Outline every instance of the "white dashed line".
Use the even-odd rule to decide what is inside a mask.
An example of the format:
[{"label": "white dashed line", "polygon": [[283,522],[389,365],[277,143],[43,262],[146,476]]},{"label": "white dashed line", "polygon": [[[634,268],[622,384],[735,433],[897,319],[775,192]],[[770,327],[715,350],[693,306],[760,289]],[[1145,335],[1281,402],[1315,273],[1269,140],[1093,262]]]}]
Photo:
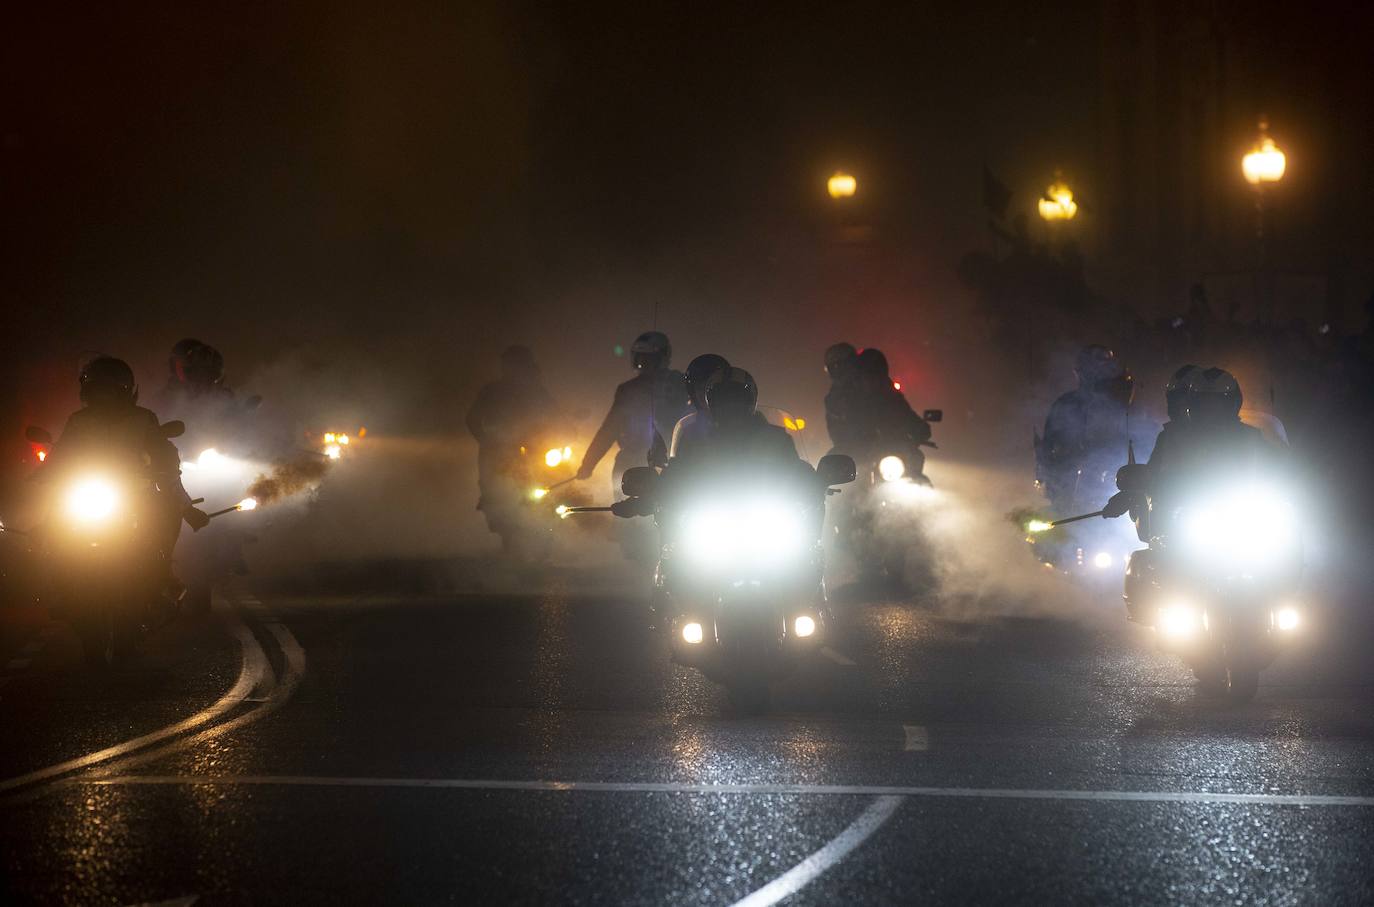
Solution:
[{"label": "white dashed line", "polygon": [[929,749],[929,732],[924,726],[910,725],[904,725],[905,738],[903,751],[925,751]]}]

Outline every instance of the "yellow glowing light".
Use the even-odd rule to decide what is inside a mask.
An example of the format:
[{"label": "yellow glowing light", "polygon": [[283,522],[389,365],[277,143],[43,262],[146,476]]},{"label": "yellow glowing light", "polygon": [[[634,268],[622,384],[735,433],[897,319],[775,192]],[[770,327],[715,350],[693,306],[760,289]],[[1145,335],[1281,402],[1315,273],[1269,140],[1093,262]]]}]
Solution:
[{"label": "yellow glowing light", "polygon": [[332,460],[339,460],[341,456],[341,448],[336,444],[330,444],[324,448],[324,453],[326,457]]},{"label": "yellow glowing light", "polygon": [[236,505],[238,510],[243,511],[250,511],[256,509],[258,502],[253,498],[249,497],[242,500]]},{"label": "yellow glowing light", "polygon": [[1271,137],[1262,133],[1258,141],[1242,160],[1242,169],[1245,180],[1253,185],[1279,181],[1284,175],[1286,168],[1286,155],[1275,144]]},{"label": "yellow glowing light", "polygon": [[555,513],[561,518],[566,518],[569,514],[569,505],[561,504],[555,508]]},{"label": "yellow glowing light", "polygon": [[569,446],[565,446],[562,451],[564,460],[569,462],[572,458],[572,448]]},{"label": "yellow glowing light", "polygon": [[545,488],[536,488],[531,490],[530,495],[533,500],[542,500],[549,492],[549,490]]},{"label": "yellow glowing light", "polygon": [[814,619],[806,615],[802,615],[797,617],[794,623],[794,628],[796,636],[800,638],[807,638],[814,634],[816,627]]},{"label": "yellow glowing light", "polygon": [[1058,178],[1047,188],[1045,196],[1038,200],[1038,208],[1040,216],[1047,221],[1072,220],[1076,215],[1079,206],[1074,200],[1073,193],[1062,178]]},{"label": "yellow glowing light", "polygon": [[1027,525],[1027,531],[1033,533],[1040,533],[1048,531],[1054,528],[1052,523],[1043,520],[1033,519]]},{"label": "yellow glowing light", "polygon": [[806,426],[806,421],[802,418],[798,418],[794,420],[798,431],[804,430]]},{"label": "yellow glowing light", "polygon": [[682,629],[682,636],[685,642],[689,644],[701,644],[703,637],[703,629],[700,623],[692,622],[684,625]]},{"label": "yellow glowing light", "polygon": [[350,442],[349,436],[345,434],[339,434],[338,437],[338,443],[343,446],[347,446]]},{"label": "yellow glowing light", "polygon": [[36,455],[38,460],[40,463],[45,461],[47,456],[47,450],[38,450]]},{"label": "yellow glowing light", "polygon": [[357,437],[361,438],[365,437],[367,433],[367,429],[364,427],[360,427],[357,433]]},{"label": "yellow glowing light", "polygon": [[833,199],[851,198],[857,191],[857,179],[852,175],[838,170],[827,180],[827,191]]},{"label": "yellow glowing light", "polygon": [[547,451],[544,458],[545,462],[548,467],[556,467],[563,461],[563,452],[559,449],[555,448]]},{"label": "yellow glowing light", "polygon": [[115,486],[108,482],[100,479],[86,479],[73,486],[67,497],[67,512],[76,521],[91,523],[104,521],[114,513],[119,503],[119,493]]},{"label": "yellow glowing light", "polygon": [[336,442],[336,434],[332,432],[329,432],[324,434],[323,440],[326,445],[333,444]]}]

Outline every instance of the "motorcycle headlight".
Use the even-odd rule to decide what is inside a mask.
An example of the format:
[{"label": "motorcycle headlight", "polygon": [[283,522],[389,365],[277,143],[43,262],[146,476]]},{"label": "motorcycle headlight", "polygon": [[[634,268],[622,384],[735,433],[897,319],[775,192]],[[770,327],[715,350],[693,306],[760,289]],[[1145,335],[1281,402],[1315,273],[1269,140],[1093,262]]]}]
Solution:
[{"label": "motorcycle headlight", "polygon": [[688,512],[682,522],[682,543],[685,554],[700,565],[711,568],[749,561],[766,567],[790,560],[807,549],[806,519],[801,509],[784,501],[760,500],[737,506],[722,505],[699,508]]},{"label": "motorcycle headlight", "polygon": [[119,504],[119,493],[117,487],[107,480],[96,478],[82,479],[72,486],[66,497],[66,511],[69,517],[76,522],[88,524],[97,524],[107,520],[117,511]]},{"label": "motorcycle headlight", "polygon": [[904,477],[906,473],[906,465],[902,458],[894,455],[884,456],[879,462],[878,469],[880,477],[885,481],[896,481]]},{"label": "motorcycle headlight", "polygon": [[1203,556],[1233,562],[1261,563],[1272,559],[1290,549],[1296,540],[1295,517],[1292,507],[1283,496],[1268,488],[1249,488],[1229,495],[1183,515],[1182,527],[1184,540],[1191,550]]}]

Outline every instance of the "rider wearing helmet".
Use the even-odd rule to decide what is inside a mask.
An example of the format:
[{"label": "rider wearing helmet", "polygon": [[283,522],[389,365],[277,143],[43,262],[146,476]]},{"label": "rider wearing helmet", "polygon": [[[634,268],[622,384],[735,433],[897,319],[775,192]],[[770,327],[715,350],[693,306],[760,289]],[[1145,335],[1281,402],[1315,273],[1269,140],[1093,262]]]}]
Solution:
[{"label": "rider wearing helmet", "polygon": [[722,465],[762,461],[791,465],[803,462],[798,455],[794,441],[784,428],[771,424],[757,409],[758,389],[753,376],[744,369],[731,367],[719,373],[705,391],[710,430],[691,443],[681,447],[674,462],[694,467],[706,463]]},{"label": "rider wearing helmet", "polygon": [[827,430],[832,443],[832,451],[853,452],[862,445],[865,435],[864,396],[860,381],[859,356],[854,346],[845,341],[828,346],[824,354],[825,369],[831,380],[831,385],[824,402]]},{"label": "rider wearing helmet", "polygon": [[208,396],[232,396],[232,392],[224,383],[224,358],[217,349],[194,338],[185,338],[174,345],[168,359],[169,371],[166,392],[169,396],[180,394],[193,399]]},{"label": "rider wearing helmet", "polygon": [[1077,357],[1074,370],[1079,387],[1060,396],[1052,406],[1046,420],[1043,437],[1036,440],[1037,479],[1054,509],[1060,516],[1098,506],[1110,493],[1109,480],[1127,458],[1128,442],[1133,440],[1130,409],[1134,391],[1133,378],[1110,349],[1097,343],[1082,348]]},{"label": "rider wearing helmet", "polygon": [[180,479],[180,462],[176,447],[162,434],[157,416],[150,410],[137,405],[138,390],[132,370],[124,360],[99,354],[85,362],[79,373],[79,393],[83,407],[70,416],[44,465],[43,473],[45,480],[57,477],[91,459],[120,460],[131,469],[147,468],[153,477],[163,502],[165,518],[159,526],[160,544],[170,568],[170,558],[182,520],[197,530],[208,524],[208,516],[193,505]]},{"label": "rider wearing helmet", "polygon": [[671,347],[668,337],[659,331],[649,331],[638,336],[630,348],[632,365],[638,374],[617,387],[612,404],[600,427],[590,443],[576,476],[584,480],[591,477],[597,465],[614,444],[618,446],[613,473],[613,490],[619,495],[621,477],[628,468],[667,458],[667,445],[664,439],[671,439],[674,427],[689,409],[686,380],[682,373],[670,369]]},{"label": "rider wearing helmet", "polygon": [[690,445],[710,431],[710,424],[706,399],[706,392],[709,385],[720,378],[731,366],[723,356],[709,353],[698,356],[689,363],[685,371],[688,398],[693,410],[681,418],[673,429],[669,458],[677,456],[682,445]]}]

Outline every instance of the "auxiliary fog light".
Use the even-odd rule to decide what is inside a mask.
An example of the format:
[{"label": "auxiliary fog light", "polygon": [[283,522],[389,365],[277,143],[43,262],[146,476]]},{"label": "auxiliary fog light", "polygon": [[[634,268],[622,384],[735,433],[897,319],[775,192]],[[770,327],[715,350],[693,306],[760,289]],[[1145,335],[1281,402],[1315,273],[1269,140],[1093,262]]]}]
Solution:
[{"label": "auxiliary fog light", "polygon": [[1194,608],[1185,603],[1176,603],[1160,608],[1158,612],[1157,627],[1160,632],[1171,638],[1186,638],[1192,636],[1200,626],[1198,614]]},{"label": "auxiliary fog light", "polygon": [[1277,629],[1284,632],[1290,632],[1295,630],[1301,625],[1301,616],[1298,608],[1287,606],[1276,610],[1274,617],[1274,624]]},{"label": "auxiliary fog light", "polygon": [[795,635],[799,638],[806,638],[811,636],[815,633],[816,627],[814,619],[807,615],[801,615],[796,618],[794,622],[794,629]]},{"label": "auxiliary fog light", "polygon": [[906,466],[901,457],[890,455],[882,458],[878,464],[878,470],[881,477],[884,481],[895,481],[902,478],[906,472]]},{"label": "auxiliary fog light", "polygon": [[689,644],[695,645],[701,643],[703,639],[703,629],[701,624],[696,622],[689,622],[684,625],[682,629],[682,636],[684,641]]},{"label": "auxiliary fog light", "polygon": [[1096,568],[1103,569],[1109,568],[1113,565],[1114,560],[1111,554],[1107,552],[1098,552],[1093,559],[1093,563]]}]

